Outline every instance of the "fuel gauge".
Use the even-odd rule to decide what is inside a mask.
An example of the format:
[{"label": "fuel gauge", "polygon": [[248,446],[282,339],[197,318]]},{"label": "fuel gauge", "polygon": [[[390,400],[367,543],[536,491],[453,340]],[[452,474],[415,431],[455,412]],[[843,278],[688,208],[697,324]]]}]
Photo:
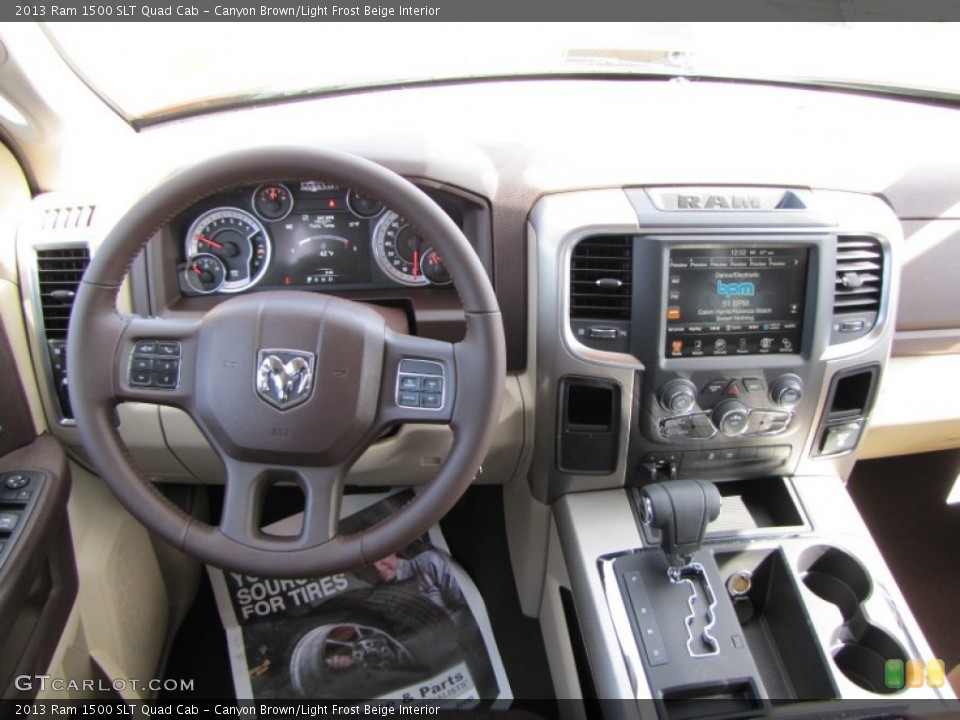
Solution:
[{"label": "fuel gauge", "polygon": [[226,270],[222,261],[212,254],[202,253],[191,257],[184,272],[186,281],[189,287],[198,293],[203,294],[213,293],[220,289],[224,283],[226,275]]}]

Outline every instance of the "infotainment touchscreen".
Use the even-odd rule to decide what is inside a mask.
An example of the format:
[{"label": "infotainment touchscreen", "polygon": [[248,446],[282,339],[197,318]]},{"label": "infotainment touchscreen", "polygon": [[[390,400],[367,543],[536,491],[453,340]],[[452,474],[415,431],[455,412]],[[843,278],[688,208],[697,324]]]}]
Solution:
[{"label": "infotainment touchscreen", "polygon": [[665,356],[672,357],[729,356],[767,354],[791,354],[800,352],[809,249],[797,247],[730,246],[703,248],[672,248],[669,252],[667,294],[665,306],[666,319]]}]

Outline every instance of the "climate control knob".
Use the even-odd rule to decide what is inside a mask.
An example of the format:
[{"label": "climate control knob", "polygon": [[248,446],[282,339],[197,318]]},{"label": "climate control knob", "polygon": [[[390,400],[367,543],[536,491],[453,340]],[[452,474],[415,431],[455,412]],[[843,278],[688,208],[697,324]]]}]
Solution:
[{"label": "climate control knob", "polygon": [[680,414],[688,412],[695,406],[697,394],[695,386],[688,381],[679,379],[668,382],[661,390],[659,400],[662,407],[667,411],[674,414]]},{"label": "climate control knob", "polygon": [[712,413],[712,420],[715,426],[725,435],[732,437],[740,436],[748,427],[750,407],[740,400],[732,399],[725,399],[716,405]]},{"label": "climate control knob", "polygon": [[799,377],[792,375],[786,375],[779,378],[773,382],[770,388],[770,398],[774,404],[784,407],[792,407],[799,403],[803,394],[803,384]]}]

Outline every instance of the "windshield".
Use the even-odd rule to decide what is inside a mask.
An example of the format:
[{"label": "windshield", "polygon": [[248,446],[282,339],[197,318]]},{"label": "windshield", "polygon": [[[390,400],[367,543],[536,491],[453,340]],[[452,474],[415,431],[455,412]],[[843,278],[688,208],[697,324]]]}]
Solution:
[{"label": "windshield", "polygon": [[724,78],[836,84],[915,94],[960,94],[960,81],[949,72],[960,60],[960,31],[951,23],[288,23],[53,23],[45,26],[67,59],[100,93],[131,120],[156,119],[226,104],[251,103],[296,94],[435,80],[551,74],[633,74]]}]

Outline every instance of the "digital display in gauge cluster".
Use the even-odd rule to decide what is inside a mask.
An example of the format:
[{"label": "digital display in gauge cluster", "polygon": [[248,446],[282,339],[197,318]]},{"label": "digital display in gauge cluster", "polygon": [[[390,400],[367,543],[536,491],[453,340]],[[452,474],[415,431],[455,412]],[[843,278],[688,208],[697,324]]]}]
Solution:
[{"label": "digital display in gauge cluster", "polygon": [[251,289],[299,288],[304,289],[448,285],[451,280],[437,252],[415,232],[406,220],[374,199],[321,181],[305,181],[297,183],[267,183],[221,199],[197,215],[190,223],[184,243],[185,261],[180,276],[181,288],[186,295],[236,293]]}]

